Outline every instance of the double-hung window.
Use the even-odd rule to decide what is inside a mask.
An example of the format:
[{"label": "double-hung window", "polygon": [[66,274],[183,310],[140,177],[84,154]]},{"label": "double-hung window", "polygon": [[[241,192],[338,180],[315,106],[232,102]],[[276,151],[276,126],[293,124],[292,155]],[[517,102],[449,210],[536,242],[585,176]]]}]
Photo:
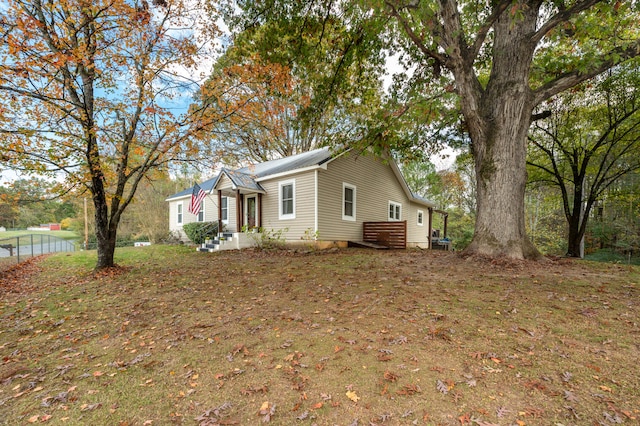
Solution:
[{"label": "double-hung window", "polygon": [[177,204],[177,223],[178,225],[183,224],[183,203],[181,202]]},{"label": "double-hung window", "polygon": [[423,226],[424,224],[424,214],[423,210],[418,210],[417,213],[417,225],[419,226]]},{"label": "double-hung window", "polygon": [[225,223],[228,223],[228,197],[222,197],[221,200],[221,215],[220,219]]},{"label": "double-hung window", "polygon": [[356,221],[356,187],[347,183],[343,183],[342,218],[344,220]]},{"label": "double-hung window", "polygon": [[401,204],[393,201],[389,201],[388,215],[389,221],[400,221],[401,219]]},{"label": "double-hung window", "polygon": [[205,214],[204,199],[202,203],[201,203],[199,211],[197,215],[197,221],[200,222],[204,222],[205,216]]},{"label": "double-hung window", "polygon": [[295,219],[295,180],[288,181],[284,181],[279,183],[279,219],[283,220],[290,219]]}]

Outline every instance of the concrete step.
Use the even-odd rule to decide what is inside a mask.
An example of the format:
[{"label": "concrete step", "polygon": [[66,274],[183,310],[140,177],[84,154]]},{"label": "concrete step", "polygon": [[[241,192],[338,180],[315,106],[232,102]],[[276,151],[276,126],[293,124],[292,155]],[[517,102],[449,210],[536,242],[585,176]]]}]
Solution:
[{"label": "concrete step", "polygon": [[197,250],[195,251],[200,252],[214,252],[218,250],[217,248],[208,248],[200,247],[195,249]]}]

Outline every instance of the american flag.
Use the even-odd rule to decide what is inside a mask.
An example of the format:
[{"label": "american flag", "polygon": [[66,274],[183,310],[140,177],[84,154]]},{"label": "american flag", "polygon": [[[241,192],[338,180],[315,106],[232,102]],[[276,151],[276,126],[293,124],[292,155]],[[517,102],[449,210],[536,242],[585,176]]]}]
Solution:
[{"label": "american flag", "polygon": [[198,214],[201,208],[202,203],[207,193],[196,183],[193,188],[191,199],[190,203],[188,207],[188,212],[194,214]]}]

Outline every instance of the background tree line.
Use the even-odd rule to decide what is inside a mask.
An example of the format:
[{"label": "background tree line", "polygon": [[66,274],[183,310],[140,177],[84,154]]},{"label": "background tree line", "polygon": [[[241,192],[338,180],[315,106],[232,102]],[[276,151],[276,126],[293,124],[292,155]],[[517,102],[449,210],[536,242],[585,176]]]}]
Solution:
[{"label": "background tree line", "polygon": [[[415,188],[452,208],[463,224],[473,223],[473,231],[459,236],[469,254],[539,260],[540,252],[531,239],[533,225],[537,234],[543,221],[528,217],[527,169],[545,196],[549,185],[560,192],[568,230],[566,254],[576,256],[593,210],[604,213],[621,178],[637,171],[628,153],[635,151],[633,99],[623,96],[632,80],[606,91],[604,72],[614,77],[640,54],[638,3],[600,0],[516,1],[439,0],[351,2],[272,0],[261,2],[228,0],[168,1],[9,1],[0,12],[0,34],[6,42],[0,45],[0,159],[15,170],[51,178],[66,177],[55,192],[91,198],[98,253],[96,268],[112,267],[117,234],[136,216],[130,213],[142,188],[180,164],[202,165],[211,172],[214,165],[266,160],[327,144],[335,147],[396,154],[409,171],[415,161],[428,169],[428,150],[449,141],[463,150],[455,169],[429,176],[428,188]],[[403,71],[396,74],[391,87],[383,91],[382,80],[389,56],[396,57]],[[563,110],[571,117],[588,115],[596,126],[591,130],[563,118]],[[569,96],[582,90],[584,102],[573,105]],[[603,95],[608,112],[592,108]],[[217,25],[223,18],[230,34],[222,35]],[[219,59],[209,70],[201,70],[214,57]]]}]

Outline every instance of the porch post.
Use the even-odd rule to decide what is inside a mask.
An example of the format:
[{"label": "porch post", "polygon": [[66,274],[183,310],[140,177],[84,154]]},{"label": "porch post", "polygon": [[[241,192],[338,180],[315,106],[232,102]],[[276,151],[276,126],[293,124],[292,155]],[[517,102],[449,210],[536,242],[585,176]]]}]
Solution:
[{"label": "porch post", "polygon": [[448,213],[445,213],[444,216],[444,222],[443,229],[444,237],[442,238],[447,238],[447,234],[448,218]]},{"label": "porch post", "polygon": [[433,208],[429,207],[428,210],[429,215],[428,222],[428,248],[432,250],[432,240],[433,228],[432,230],[433,222]]},{"label": "porch post", "polygon": [[257,217],[257,224],[258,228],[262,228],[262,193],[258,193],[258,198]]},{"label": "porch post", "polygon": [[217,190],[218,208],[218,233],[222,232],[222,228],[223,224],[221,216],[222,214],[222,208],[221,204],[222,196],[222,192],[221,190]]},{"label": "porch post", "polygon": [[236,220],[237,232],[242,232],[242,204],[240,191],[238,188],[236,191]]}]

